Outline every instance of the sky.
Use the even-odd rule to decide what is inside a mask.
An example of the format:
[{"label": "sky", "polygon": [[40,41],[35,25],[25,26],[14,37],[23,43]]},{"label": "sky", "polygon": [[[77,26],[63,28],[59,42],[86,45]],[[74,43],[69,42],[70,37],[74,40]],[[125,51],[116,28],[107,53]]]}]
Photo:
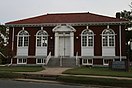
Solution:
[{"label": "sky", "polygon": [[27,18],[41,15],[49,13],[72,13],[89,12],[102,15],[108,16],[115,17],[116,12],[120,12],[124,10],[130,10],[129,4],[130,5],[132,1],[132,0],[0,0],[0,24],[3,24],[7,22],[23,19]]}]

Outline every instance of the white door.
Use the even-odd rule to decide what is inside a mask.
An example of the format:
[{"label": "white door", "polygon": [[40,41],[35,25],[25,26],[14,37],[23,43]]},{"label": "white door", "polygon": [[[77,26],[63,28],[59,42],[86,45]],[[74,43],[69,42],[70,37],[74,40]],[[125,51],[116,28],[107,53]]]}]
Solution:
[{"label": "white door", "polygon": [[71,50],[70,45],[70,37],[68,36],[64,36],[66,37],[59,37],[59,55],[62,56],[70,56],[70,48]]}]

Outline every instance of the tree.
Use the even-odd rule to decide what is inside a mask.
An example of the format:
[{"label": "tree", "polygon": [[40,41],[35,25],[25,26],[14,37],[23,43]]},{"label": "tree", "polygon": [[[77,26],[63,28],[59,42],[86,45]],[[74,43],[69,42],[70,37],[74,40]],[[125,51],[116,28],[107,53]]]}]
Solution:
[{"label": "tree", "polygon": [[[5,29],[7,29],[4,25],[0,25],[0,59],[0,63],[3,63],[4,65],[5,61],[5,57],[3,57],[4,54],[6,56],[7,56],[6,53],[7,55],[7,50],[8,38],[9,40],[8,35],[9,34],[8,30]],[[1,56],[1,52],[3,54],[3,55],[2,54]]]},{"label": "tree", "polygon": [[132,61],[132,49],[131,51],[130,46],[131,48],[130,43],[132,39],[132,1],[130,5],[129,4],[130,8],[130,11],[125,10],[120,12],[120,15],[121,19],[125,19],[129,21],[129,24],[125,26],[127,27],[126,32],[126,37],[127,51],[127,55],[130,61]]}]

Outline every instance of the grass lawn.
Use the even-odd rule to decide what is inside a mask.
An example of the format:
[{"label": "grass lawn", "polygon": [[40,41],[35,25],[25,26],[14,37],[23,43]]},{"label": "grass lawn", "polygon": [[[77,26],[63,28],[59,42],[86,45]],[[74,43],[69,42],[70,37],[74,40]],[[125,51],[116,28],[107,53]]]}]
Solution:
[{"label": "grass lawn", "polygon": [[130,68],[130,72],[116,71],[114,71],[106,67],[90,67],[92,68],[88,67],[80,67],[76,68],[67,70],[64,72],[62,73],[64,74],[68,74],[81,75],[92,75],[105,76],[111,76],[124,77],[128,77],[132,78],[132,68]]},{"label": "grass lawn", "polygon": [[0,72],[34,72],[44,70],[42,69],[45,69],[40,66],[21,66],[11,67],[4,66],[0,67]]},{"label": "grass lawn", "polygon": [[0,68],[0,78],[22,78],[25,76],[19,73],[15,73],[18,72],[34,72],[44,70],[42,69],[45,69],[40,66],[35,67],[37,66],[30,66],[32,67],[28,66],[16,67],[12,67],[2,66]]},{"label": "grass lawn", "polygon": [[[84,77],[80,77],[66,76],[60,76],[56,79],[59,81],[61,81],[71,83],[81,84],[92,85],[97,85],[102,86],[100,85],[105,86],[112,86],[107,88],[111,88],[118,87],[132,88],[132,80],[122,80],[114,79],[100,78],[96,78]],[[101,87],[99,88],[103,88],[105,87]]]}]

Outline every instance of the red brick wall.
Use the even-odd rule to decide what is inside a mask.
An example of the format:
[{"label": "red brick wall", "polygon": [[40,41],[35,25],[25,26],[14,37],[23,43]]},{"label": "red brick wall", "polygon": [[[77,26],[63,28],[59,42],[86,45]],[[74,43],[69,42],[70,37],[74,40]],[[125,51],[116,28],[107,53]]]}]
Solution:
[{"label": "red brick wall", "polygon": [[[102,56],[102,37],[101,35],[103,30],[107,28],[106,24],[105,26],[89,26],[89,29],[93,30],[94,34],[95,34],[94,39],[94,55],[97,56]],[[25,31],[26,30],[28,31],[30,36],[29,39],[29,52],[28,52],[30,56],[34,56],[35,54],[36,40],[36,36],[35,36],[38,31],[39,30],[42,28],[38,27],[25,27]],[[82,31],[86,29],[86,26],[75,26],[73,27],[77,30],[76,31],[74,34],[74,54],[75,56],[77,51],[80,57],[81,55],[81,35]],[[47,55],[51,50],[51,52],[54,57],[55,44],[54,46],[55,42],[54,44],[55,40],[55,38],[54,34],[52,30],[55,27],[44,27],[44,29],[48,34],[48,46]],[[116,35],[115,36],[115,48],[116,46],[115,50],[116,56],[119,56],[120,51],[118,50],[120,50],[119,39],[119,26],[117,25],[113,25],[109,27],[112,29],[113,29]],[[17,48],[17,36],[16,36],[21,29],[22,31],[22,27],[15,27],[14,34],[14,56],[16,56]],[[123,25],[122,28],[122,54],[124,57],[125,53],[125,48],[126,50],[125,43],[125,29],[124,31],[125,27]],[[12,36],[12,26],[9,31],[9,52],[11,52]],[[30,64],[32,63],[36,63],[36,60],[35,59],[31,59],[34,60],[30,62],[29,60],[28,60]],[[15,59],[14,64],[16,61]],[[76,38],[77,36],[78,38],[78,39]],[[29,59],[31,60],[30,57]],[[94,63],[96,63],[95,61]]]}]

